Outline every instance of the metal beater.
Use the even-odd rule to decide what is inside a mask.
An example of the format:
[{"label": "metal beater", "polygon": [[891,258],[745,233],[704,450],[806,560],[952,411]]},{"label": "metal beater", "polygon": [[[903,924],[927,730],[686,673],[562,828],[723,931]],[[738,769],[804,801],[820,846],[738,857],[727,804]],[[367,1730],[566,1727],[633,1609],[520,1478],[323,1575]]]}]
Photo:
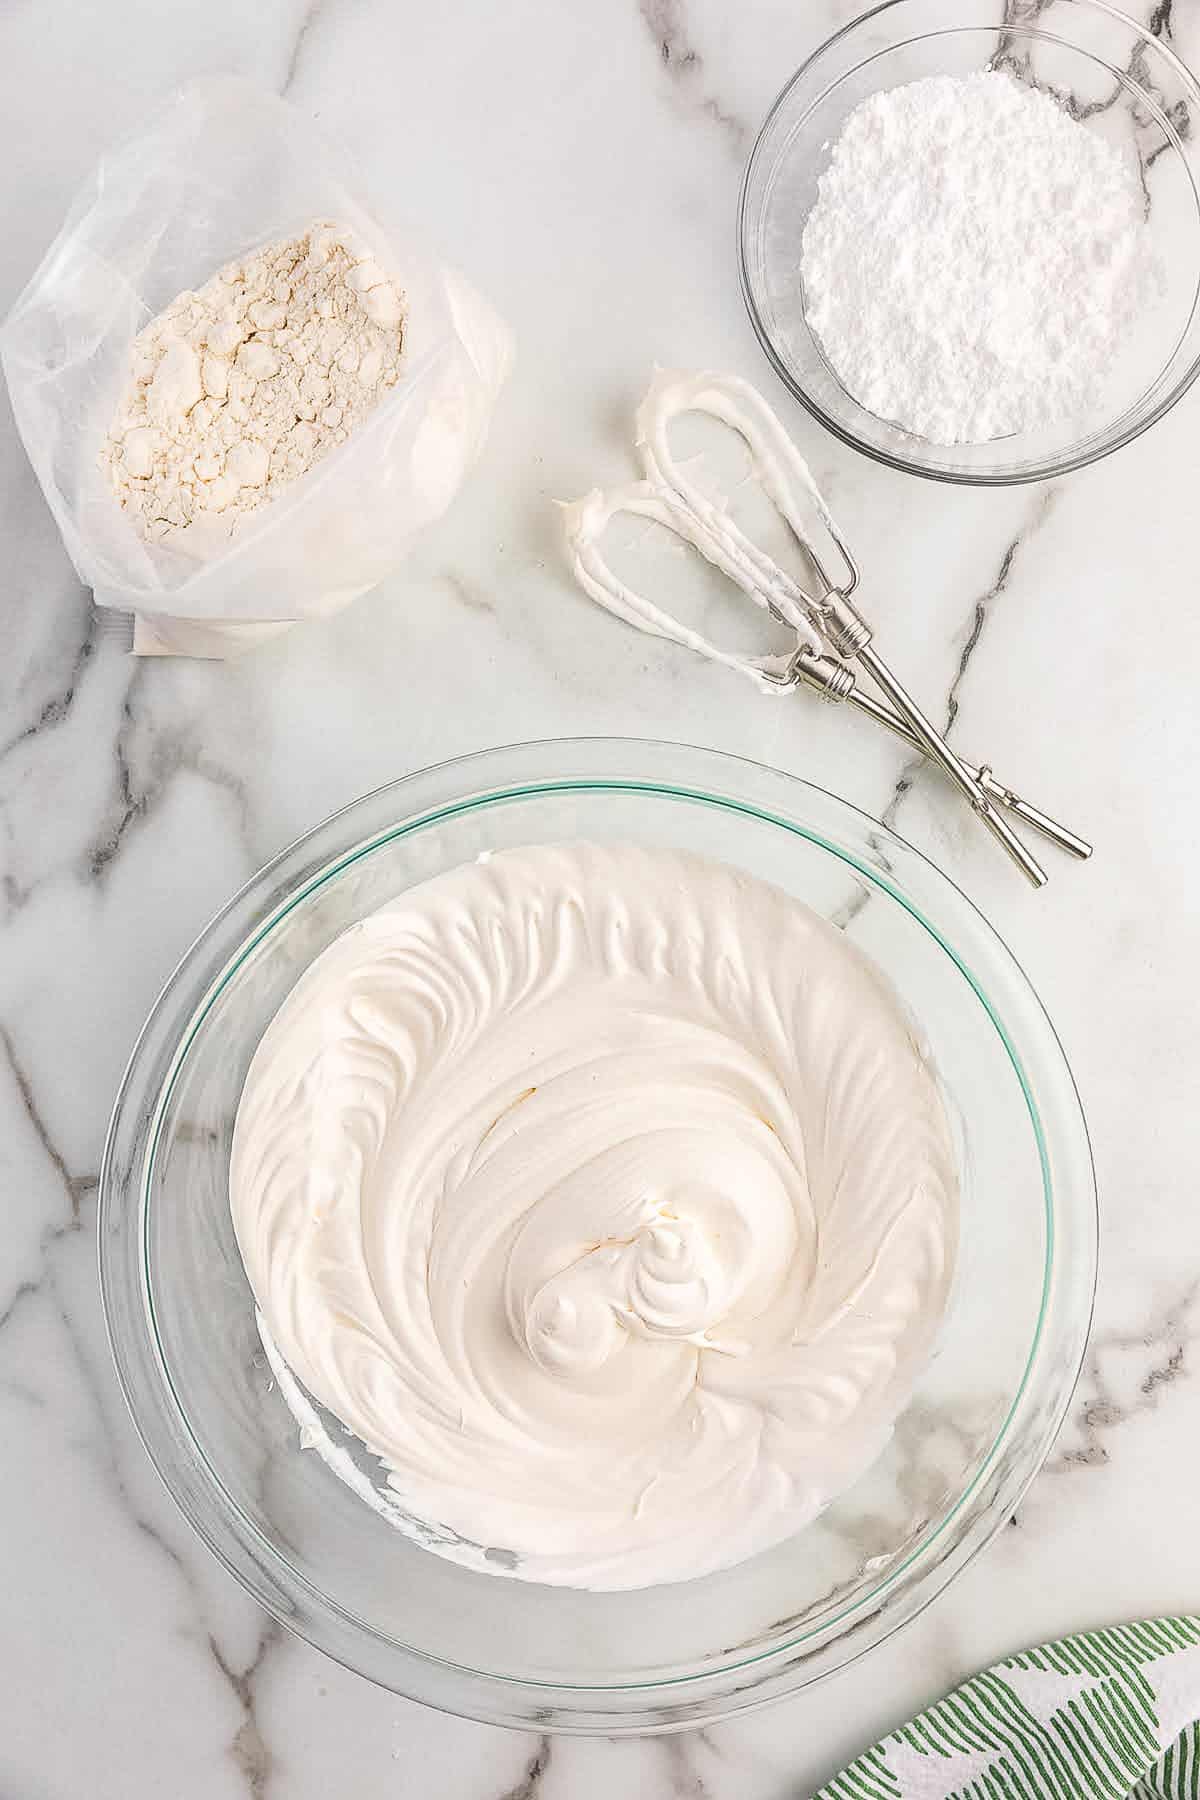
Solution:
[{"label": "metal beater", "polygon": [[[762,396],[739,377],[658,371],[637,415],[637,441],[646,479],[604,494],[596,492],[564,509],[567,541],[574,574],[591,596],[631,623],[747,670],[769,688],[812,687],[831,700],[849,702],[922,752],[956,784],[980,819],[1034,886],[1041,887],[1048,877],[1003,815],[1002,806],[1079,859],[1090,855],[1092,846],[997,780],[989,766],[972,764],[956,755],[874,647],[872,629],[850,598],[859,583],[859,569],[797,449]],[[720,651],[620,583],[599,554],[596,541],[609,520],[621,510],[652,518],[691,544],[756,603],[796,634],[796,649],[784,659],[740,657]],[[679,413],[707,412],[741,434],[754,458],[756,476],[803,550],[819,589],[811,592],[749,540],[724,509],[691,482],[673,460],[667,441],[668,423]],[[801,501],[815,511],[841,563],[841,580],[831,579],[801,515]],[[857,663],[890,702],[890,708],[861,691],[850,663]]]}]

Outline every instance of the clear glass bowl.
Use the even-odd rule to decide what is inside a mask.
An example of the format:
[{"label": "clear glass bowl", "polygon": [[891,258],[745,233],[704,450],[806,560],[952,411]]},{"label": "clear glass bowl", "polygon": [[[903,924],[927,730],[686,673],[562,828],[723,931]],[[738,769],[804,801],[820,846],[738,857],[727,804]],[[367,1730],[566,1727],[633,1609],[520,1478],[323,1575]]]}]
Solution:
[{"label": "clear glass bowl", "polygon": [[[104,1306],[120,1380],[146,1448],[189,1521],[238,1579],[275,1616],[331,1656],[398,1693],[504,1725],[607,1733],[664,1729],[709,1720],[801,1687],[870,1649],[927,1604],[1009,1516],[1051,1443],[1073,1388],[1089,1328],[1097,1242],[1094,1178],[1084,1120],[1064,1055],[1034,992],[996,935],[955,886],[894,835],[831,795],[775,771],[699,749],[632,741],[594,740],[509,747],[451,763],[385,787],[339,812],[264,868],[206,929],[167,985],[137,1044],[115,1106],[101,1177],[99,1243]],[[229,1214],[227,1179],[232,1124],[248,1063],[265,1026],[306,965],[347,926],[415,882],[500,846],[582,838],[692,848],[779,884],[840,925],[887,973],[929,1043],[956,1122],[962,1169],[962,1249],[952,1302],[937,1350],[880,1461],[817,1522],[776,1549],[710,1578],[641,1592],[593,1594],[490,1577],[452,1564],[407,1540],[298,1444],[298,1432],[265,1367]]]},{"label": "clear glass bowl", "polygon": [[[773,105],[755,144],[744,179],[739,210],[740,279],[751,322],[774,367],[796,398],[837,437],[884,463],[931,478],[967,484],[1000,485],[1037,480],[1085,465],[1132,440],[1167,412],[1194,381],[1200,363],[1200,86],[1174,52],[1134,21],[1096,0],[1054,0],[1027,9],[1003,5],[1001,0],[888,0],[836,32],[794,75]],[[1103,403],[1093,414],[980,445],[935,446],[866,411],[839,383],[806,320],[799,274],[800,238],[832,147],[848,114],[870,95],[930,75],[959,75],[993,67],[1056,95],[1077,117],[1137,158],[1147,197],[1147,222],[1164,277],[1163,298],[1147,310],[1107,378]]]}]

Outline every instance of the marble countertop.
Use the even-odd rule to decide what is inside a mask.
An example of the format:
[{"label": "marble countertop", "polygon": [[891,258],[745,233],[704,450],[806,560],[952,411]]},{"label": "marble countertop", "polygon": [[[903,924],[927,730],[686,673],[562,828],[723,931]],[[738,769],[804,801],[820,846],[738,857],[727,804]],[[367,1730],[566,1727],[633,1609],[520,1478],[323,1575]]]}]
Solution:
[{"label": "marble countertop", "polygon": [[[0,469],[6,567],[0,690],[0,1089],[0,1405],[2,1549],[0,1793],[26,1800],[313,1800],[330,1792],[467,1799],[799,1800],[851,1753],[986,1661],[1063,1630],[1200,1604],[1197,1396],[1200,1278],[1192,1151],[1200,1062],[1191,999],[1200,968],[1194,893],[1200,870],[1196,478],[1200,391],[1127,451],[1058,484],[990,493],[949,490],[876,467],[825,437],[773,384],[741,309],[732,244],[738,177],[758,119],[797,61],[855,8],[851,0],[589,0],[584,4],[307,0],[154,8],[123,0],[90,9],[51,0],[0,19],[0,140],[7,150],[1,307],[23,284],[98,152],[185,75],[233,68],[292,95],[422,221],[516,326],[520,359],[481,467],[403,572],[347,611],[229,665],[134,661],[79,588],[5,411]],[[1104,1217],[1095,1331],[1067,1427],[1009,1530],[908,1630],[818,1692],[701,1732],[648,1741],[538,1740],[444,1717],[374,1689],[271,1625],[193,1539],[141,1452],[115,1386],[100,1315],[94,1240],[96,1173],[109,1106],[135,1032],[167,973],[212,912],[265,859],[332,808],[390,777],[488,743],[569,733],[656,734],[738,752],[810,777],[891,822],[950,871],[998,926],[1040,990],[1070,1053],[1093,1130]],[[1031,893],[931,775],[912,775],[901,748],[845,712],[764,700],[736,678],[619,628],[574,593],[559,569],[548,500],[628,472],[625,423],[655,360],[745,372],[777,400],[861,552],[873,616],[933,713],[1097,843],[1090,867],[1055,861],[1049,890]],[[1200,60],[1200,0],[1135,0],[1155,29]]]}]

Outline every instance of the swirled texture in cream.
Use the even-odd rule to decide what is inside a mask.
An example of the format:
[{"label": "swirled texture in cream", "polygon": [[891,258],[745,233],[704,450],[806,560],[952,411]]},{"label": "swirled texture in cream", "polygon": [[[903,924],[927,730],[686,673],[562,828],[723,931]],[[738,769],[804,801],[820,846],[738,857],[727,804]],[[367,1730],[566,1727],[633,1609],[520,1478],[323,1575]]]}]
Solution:
[{"label": "swirled texture in cream", "polygon": [[305,973],[266,1032],[248,1074],[234,1135],[231,1186],[235,1230],[269,1344],[304,1389],[382,1459],[402,1508],[440,1529],[443,1552],[474,1562],[490,1546],[525,1579],[598,1588],[635,1587],[700,1575],[747,1557],[802,1527],[876,1457],[925,1357],[944,1306],[956,1242],[956,1166],[938,1090],[892,991],[842,935],[785,893],[719,864],[680,853],[583,844],[507,851],[418,886],[343,934]]}]

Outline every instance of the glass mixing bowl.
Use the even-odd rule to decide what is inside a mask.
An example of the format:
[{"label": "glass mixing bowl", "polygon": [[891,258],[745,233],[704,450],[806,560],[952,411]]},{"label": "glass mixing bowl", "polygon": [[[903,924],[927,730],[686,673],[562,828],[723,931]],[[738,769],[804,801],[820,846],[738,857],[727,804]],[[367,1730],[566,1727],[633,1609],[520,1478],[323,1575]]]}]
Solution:
[{"label": "glass mixing bowl", "polygon": [[[1028,8],[991,0],[889,0],[842,28],[808,59],[779,95],[757,139],[745,174],[739,210],[741,285],[753,327],[776,370],[798,400],[835,435],[877,460],[924,476],[966,484],[1001,485],[1042,479],[1086,464],[1131,441],[1166,413],[1195,380],[1200,364],[1200,86],[1172,51],[1139,24],[1096,0],[1045,0]],[[1143,315],[1106,379],[1103,401],[1093,412],[1058,425],[978,445],[937,446],[869,413],[840,385],[806,319],[799,270],[801,235],[834,143],[849,112],[874,93],[932,75],[962,75],[991,67],[1056,95],[1074,116],[1121,147],[1139,165],[1146,196],[1146,221],[1163,276],[1163,296]]]},{"label": "glass mixing bowl", "polygon": [[[266,866],[208,927],[170,979],[137,1044],[116,1103],[101,1175],[99,1238],[103,1300],[119,1377],[142,1438],[167,1486],[206,1543],[267,1610],[334,1658],[399,1693],[480,1719],[547,1730],[646,1731],[706,1721],[806,1685],[874,1646],[931,1600],[1008,1517],[1046,1454],[1070,1397],[1088,1333],[1097,1242],[1094,1180],[1084,1120],[1063,1052],[1030,985],[990,927],[947,879],[893,834],[831,795],[783,774],[696,748],[592,739],[494,750],[392,783],[337,813]],[[948,1097],[962,1166],[962,1244],[952,1301],[937,1348],[877,1465],[812,1525],[778,1547],[715,1576],[639,1592],[588,1593],[503,1579],[457,1566],[407,1540],[299,1443],[298,1429],[269,1376],[231,1224],[227,1180],[232,1126],[246,1069],[264,1028],[304,968],[339,932],[407,887],[489,849],[579,838],[692,849],[779,884],[840,925],[887,973],[928,1044]]]}]

